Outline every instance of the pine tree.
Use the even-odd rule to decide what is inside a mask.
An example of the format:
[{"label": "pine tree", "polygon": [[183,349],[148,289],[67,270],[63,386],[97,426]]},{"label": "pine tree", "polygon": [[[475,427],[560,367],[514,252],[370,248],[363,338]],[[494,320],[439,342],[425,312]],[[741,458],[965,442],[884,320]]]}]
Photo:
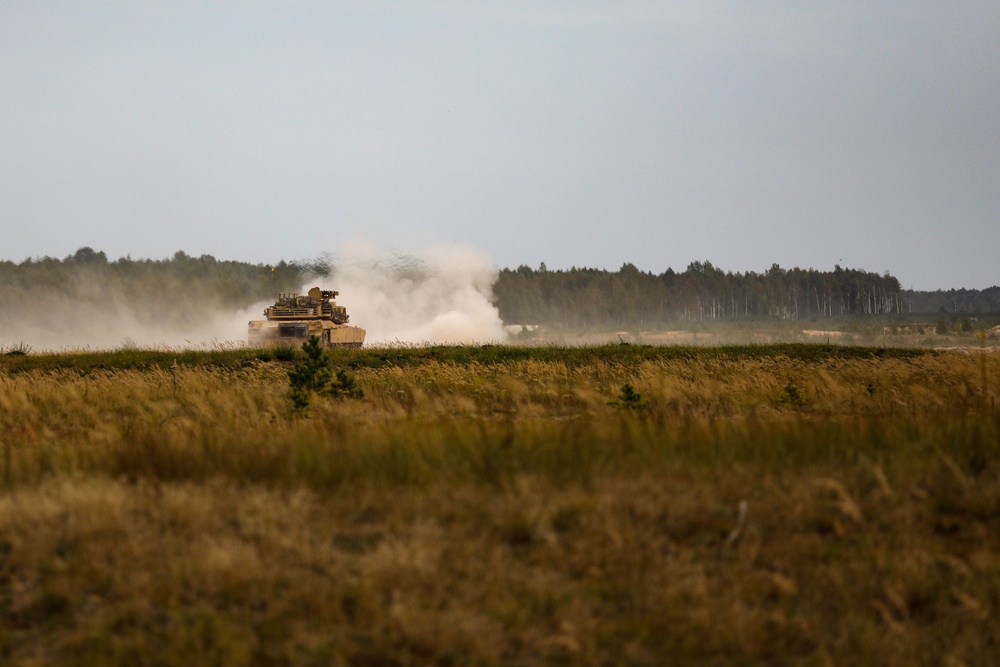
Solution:
[{"label": "pine tree", "polygon": [[354,378],[341,368],[333,375],[326,352],[320,345],[319,337],[311,336],[302,346],[306,358],[288,372],[290,384],[289,396],[292,401],[294,410],[299,413],[307,408],[314,395],[324,396],[337,399],[361,399],[365,394]]},{"label": "pine tree", "polygon": [[322,394],[329,384],[332,374],[325,350],[320,345],[318,336],[310,336],[308,340],[303,343],[302,349],[307,357],[288,372],[290,384],[289,396],[292,400],[295,411],[302,411],[309,405],[311,398],[314,394]]}]

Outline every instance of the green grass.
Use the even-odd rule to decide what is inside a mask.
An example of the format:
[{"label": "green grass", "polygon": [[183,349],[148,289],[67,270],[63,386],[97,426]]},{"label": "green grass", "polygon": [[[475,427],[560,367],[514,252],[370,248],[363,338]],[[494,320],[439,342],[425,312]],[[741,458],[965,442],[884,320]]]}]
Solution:
[{"label": "green grass", "polygon": [[[447,345],[350,349],[333,349],[328,352],[336,364],[352,368],[414,367],[433,362],[441,363],[495,365],[531,361],[566,364],[571,367],[582,367],[598,361],[624,364],[676,360],[730,360],[772,358],[776,357],[817,362],[833,359],[899,359],[914,358],[939,353],[928,348],[906,348],[804,344],[733,345],[711,347],[699,346],[661,346],[630,344],[611,344],[596,346],[564,347],[557,346]],[[144,370],[169,367],[174,361],[188,367],[235,369],[275,360],[289,362],[301,358],[301,350],[235,347],[227,349],[163,351],[137,348],[133,349],[16,355],[0,355],[0,372],[51,371],[66,369],[82,373],[100,370]]]}]

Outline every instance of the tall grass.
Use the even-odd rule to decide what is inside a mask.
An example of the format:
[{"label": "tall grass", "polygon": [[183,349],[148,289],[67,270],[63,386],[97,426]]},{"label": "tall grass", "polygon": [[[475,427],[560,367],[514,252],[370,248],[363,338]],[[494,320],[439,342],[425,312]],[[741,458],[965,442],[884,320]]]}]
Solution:
[{"label": "tall grass", "polygon": [[[807,347],[686,351],[616,345],[609,348],[502,351],[466,348],[337,352],[366,392],[362,401],[316,403],[307,418],[291,413],[285,365],[252,356],[192,357],[173,373],[163,360],[85,357],[78,368],[44,358],[0,372],[0,427],[4,466],[0,499],[0,570],[5,582],[0,605],[0,655],[10,664],[590,664],[739,663],[994,664],[1000,650],[995,629],[1000,618],[1000,357],[995,353],[864,353]],[[641,410],[612,404],[627,383],[642,397]],[[792,385],[801,400],[785,400]]]}]

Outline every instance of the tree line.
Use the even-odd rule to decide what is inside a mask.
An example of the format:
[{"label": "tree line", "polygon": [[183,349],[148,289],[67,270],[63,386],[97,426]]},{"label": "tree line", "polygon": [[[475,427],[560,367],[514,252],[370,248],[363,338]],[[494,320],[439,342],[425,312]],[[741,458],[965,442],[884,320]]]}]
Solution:
[{"label": "tree line", "polygon": [[904,295],[908,301],[914,313],[954,313],[961,314],[1000,313],[1000,286],[993,286],[982,290],[970,289],[958,289],[927,291],[906,291]]},{"label": "tree line", "polygon": [[891,275],[838,267],[826,272],[810,269],[784,269],[775,263],[765,272],[732,273],[724,271],[708,262],[695,261],[680,273],[669,268],[661,274],[641,271],[628,262],[617,271],[583,268],[549,271],[543,263],[536,271],[526,266],[501,270],[494,291],[502,319],[507,323],[555,324],[569,328],[585,328],[607,326],[648,326],[660,323],[776,318],[785,319],[907,313],[910,308],[898,280]]},{"label": "tree line", "polygon": [[[629,262],[616,271],[591,268],[548,270],[543,263],[537,270],[524,266],[500,269],[494,288],[494,301],[505,323],[540,324],[578,329],[753,319],[805,319],[846,316],[921,313],[1000,313],[1000,288],[922,292],[903,290],[894,276],[836,266],[832,272],[774,266],[763,272],[728,273],[708,262],[695,261],[681,273],[669,268],[661,274],[641,271]],[[0,260],[0,326],[25,312],[49,311],[52,326],[58,326],[64,308],[87,309],[97,317],[102,312],[131,312],[138,318],[168,318],[175,323],[196,322],[208,308],[232,312],[272,298],[278,291],[296,291],[311,279],[331,273],[330,260],[279,262],[273,265],[219,260],[210,255],[191,256],[179,250],[169,259],[108,259],[105,253],[84,247],[63,259],[46,257],[15,262]]]},{"label": "tree line", "polygon": [[208,311],[233,312],[270,298],[278,291],[297,291],[312,274],[329,272],[329,265],[304,262],[280,262],[270,265],[218,260],[211,255],[190,256],[180,250],[168,259],[134,259],[127,257],[109,261],[105,253],[84,247],[63,259],[48,257],[27,259],[22,262],[0,261],[0,325],[30,314],[36,321],[43,315],[54,328],[87,312],[92,316],[129,314],[138,320],[153,321],[167,319],[178,324],[195,323]]}]

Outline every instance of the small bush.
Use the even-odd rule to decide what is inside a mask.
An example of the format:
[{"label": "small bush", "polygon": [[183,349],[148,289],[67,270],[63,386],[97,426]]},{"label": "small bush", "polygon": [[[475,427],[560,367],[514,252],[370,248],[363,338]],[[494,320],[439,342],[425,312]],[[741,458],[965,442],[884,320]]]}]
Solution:
[{"label": "small bush", "polygon": [[31,352],[31,346],[23,342],[20,342],[16,345],[12,346],[3,352],[5,355],[12,356],[25,356]]},{"label": "small bush", "polygon": [[293,403],[293,408],[297,413],[307,408],[313,395],[319,395],[339,399],[353,398],[358,399],[363,398],[363,392],[354,378],[342,369],[334,375],[330,367],[330,362],[325,350],[320,346],[319,337],[312,336],[301,346],[306,358],[288,372],[290,387],[289,396]]},{"label": "small bush", "polygon": [[360,399],[364,398],[364,392],[353,377],[344,370],[341,369],[336,372],[325,394],[334,398],[341,399],[345,398]]},{"label": "small bush", "polygon": [[784,389],[782,394],[778,399],[778,404],[788,404],[798,407],[802,407],[806,405],[807,401],[801,390],[794,383],[788,383]]},{"label": "small bush", "polygon": [[288,372],[290,384],[289,396],[293,403],[294,410],[302,411],[309,405],[312,395],[322,393],[329,384],[332,374],[326,353],[320,346],[318,337],[312,336],[303,344],[302,348],[306,358]]},{"label": "small bush", "polygon": [[296,350],[295,346],[288,344],[281,344],[273,347],[273,358],[282,361],[290,361],[295,358]]},{"label": "small bush", "polygon": [[639,409],[643,408],[647,405],[643,400],[641,394],[635,391],[634,387],[628,383],[622,385],[618,398],[608,403],[611,405],[627,409]]}]

